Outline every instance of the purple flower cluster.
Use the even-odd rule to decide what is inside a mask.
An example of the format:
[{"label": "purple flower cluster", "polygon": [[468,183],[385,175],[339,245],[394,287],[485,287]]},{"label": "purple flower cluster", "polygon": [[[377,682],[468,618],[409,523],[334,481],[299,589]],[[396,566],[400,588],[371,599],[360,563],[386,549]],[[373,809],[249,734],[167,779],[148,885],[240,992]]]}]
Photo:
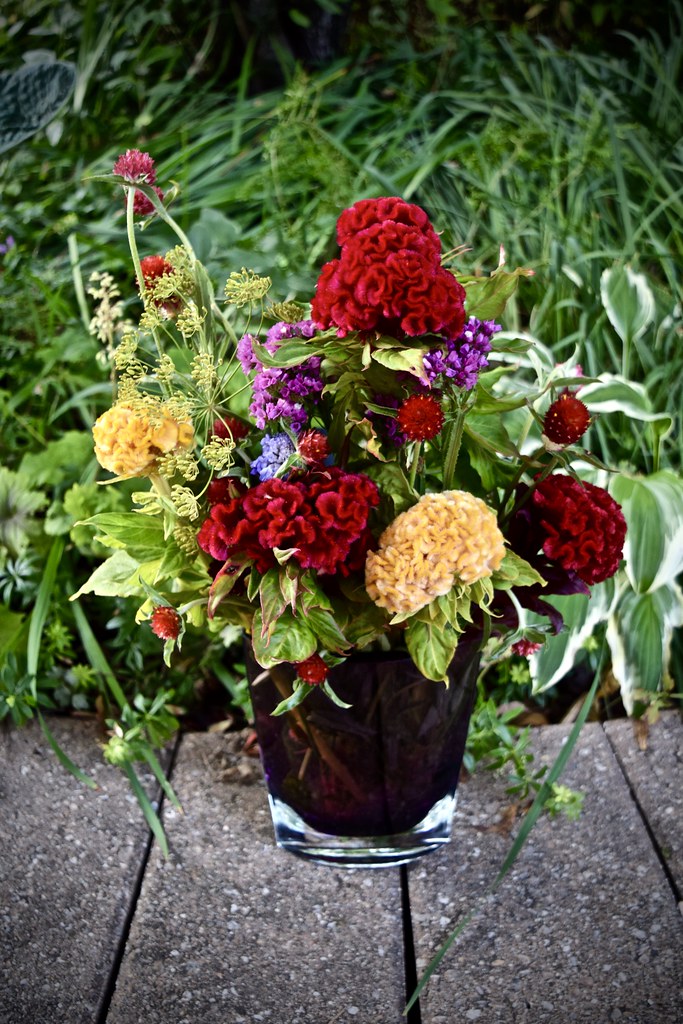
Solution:
[{"label": "purple flower cluster", "polygon": [[[253,395],[250,411],[259,429],[265,429],[266,423],[281,419],[287,421],[287,425],[296,433],[300,432],[307,423],[309,417],[302,402],[307,399],[316,402],[323,388],[323,383],[320,377],[321,358],[314,356],[295,367],[264,367],[253,352],[254,337],[247,334],[237,344],[237,355],[245,374],[256,370],[252,385]],[[311,338],[315,332],[313,321],[307,320],[292,324],[284,322],[277,323],[269,329],[263,346],[270,354],[274,354],[284,341],[294,337]]]},{"label": "purple flower cluster", "polygon": [[265,434],[262,439],[261,444],[262,454],[254,460],[251,466],[251,474],[258,475],[261,482],[273,478],[281,467],[295,451],[295,445],[286,433],[281,432],[273,435]]},{"label": "purple flower cluster", "polygon": [[470,317],[458,338],[447,341],[444,347],[431,350],[424,358],[424,364],[427,375],[432,385],[443,386],[447,383],[470,391],[476,384],[479,373],[489,365],[485,355],[491,350],[491,337],[502,328],[493,321],[481,321],[474,317]]},{"label": "purple flower cluster", "polygon": [[[406,442],[406,436],[400,428],[396,418],[391,416],[386,416],[371,410],[366,410],[366,417],[374,422],[388,442],[397,447],[403,446]],[[375,394],[374,399],[376,404],[398,410],[400,403],[399,399],[389,394]]]}]

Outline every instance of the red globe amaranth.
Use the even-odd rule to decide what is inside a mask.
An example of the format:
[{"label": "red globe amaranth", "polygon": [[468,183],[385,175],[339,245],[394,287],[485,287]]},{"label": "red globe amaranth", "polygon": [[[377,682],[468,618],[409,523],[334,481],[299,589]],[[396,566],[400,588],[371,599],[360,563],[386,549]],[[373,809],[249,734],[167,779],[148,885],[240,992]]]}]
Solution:
[{"label": "red globe amaranth", "polygon": [[293,550],[292,560],[304,569],[312,569],[320,573],[340,572],[343,576],[361,567],[372,539],[368,526],[370,511],[380,500],[375,483],[364,475],[347,473],[336,467],[286,480],[278,478],[266,480],[226,503],[213,505],[209,516],[198,532],[198,545],[219,561],[252,562],[259,573],[278,565],[273,549]]},{"label": "red globe amaranth", "polygon": [[528,657],[537,652],[543,647],[543,644],[535,642],[525,639],[521,639],[513,644],[511,648],[513,653],[524,657]]},{"label": "red globe amaranth", "polygon": [[241,439],[245,438],[249,433],[249,425],[235,416],[229,414],[220,419],[216,419],[213,424],[212,431],[214,436],[224,439],[231,439],[236,442]]},{"label": "red globe amaranth", "polygon": [[169,606],[157,606],[152,613],[150,621],[151,627],[156,636],[164,640],[175,639],[179,636],[181,623],[181,618],[177,611],[173,608]]},{"label": "red globe amaranth", "polygon": [[584,403],[567,391],[553,402],[547,411],[543,424],[543,433],[552,443],[563,446],[575,443],[581,438],[590,425],[591,421],[590,413]]},{"label": "red globe amaranth", "polygon": [[444,415],[440,403],[430,394],[416,394],[406,399],[399,408],[397,415],[397,423],[403,433],[410,440],[420,441],[433,439],[440,433],[444,422]]},{"label": "red globe amaranth", "polygon": [[313,429],[303,432],[299,437],[297,443],[297,452],[304,461],[312,465],[321,465],[330,454],[330,446],[326,435],[321,431]]},{"label": "red globe amaranth", "polygon": [[156,180],[156,172],[154,160],[148,153],[144,153],[137,149],[129,149],[117,159],[112,169],[112,173],[123,177],[130,183],[143,182],[152,186]]},{"label": "red globe amaranth", "polygon": [[[165,275],[174,273],[174,269],[172,265],[160,255],[152,255],[141,258],[140,265],[142,275],[146,288],[150,288],[157,279]],[[139,291],[141,286],[137,281]]]},{"label": "red globe amaranth", "polygon": [[328,667],[320,655],[315,653],[303,662],[295,664],[297,675],[301,680],[311,685],[321,685],[327,679],[328,671]]},{"label": "red globe amaranth", "polygon": [[616,571],[622,558],[626,529],[626,523],[620,506],[604,489],[586,482],[579,482],[567,475],[552,474],[538,484],[533,494],[530,530],[539,529],[544,536],[542,548],[547,558],[558,563],[564,570],[572,570],[589,586],[610,578]]},{"label": "red globe amaranth", "polygon": [[341,248],[340,257],[323,266],[311,306],[313,321],[321,328],[336,327],[340,337],[354,331],[376,330],[392,336],[415,336],[430,333],[454,337],[460,333],[465,322],[464,289],[450,272],[441,266],[441,243],[425,212],[420,208],[397,197],[384,197],[361,201],[342,213],[338,221],[337,235]]}]

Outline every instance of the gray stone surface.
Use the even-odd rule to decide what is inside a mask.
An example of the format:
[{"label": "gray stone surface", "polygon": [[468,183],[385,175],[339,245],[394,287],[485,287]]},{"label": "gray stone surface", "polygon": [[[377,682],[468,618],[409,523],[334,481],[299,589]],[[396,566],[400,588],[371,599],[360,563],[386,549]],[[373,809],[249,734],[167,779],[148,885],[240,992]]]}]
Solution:
[{"label": "gray stone surface", "polygon": [[668,711],[644,733],[640,730],[635,730],[632,721],[618,720],[605,724],[605,731],[659,847],[679,893],[683,892],[683,723],[678,711]]},{"label": "gray stone surface", "polygon": [[[561,781],[585,793],[584,811],[579,821],[545,817],[538,822],[512,871],[447,953],[422,994],[422,1024],[450,1024],[473,1021],[490,1024],[674,1024],[683,1021],[683,919],[601,725],[587,725]],[[495,876],[512,842],[501,819],[506,800],[504,782],[483,774],[462,785],[452,846],[409,869],[410,895],[419,972],[424,969],[457,922],[474,905]],[[552,726],[534,735],[542,749],[537,758],[550,764],[568,730]]]},{"label": "gray stone surface", "polygon": [[398,869],[377,871],[343,870],[308,863],[275,848],[267,799],[258,761],[234,763],[235,737],[191,733],[183,738],[172,779],[185,813],[168,812],[165,818],[172,856],[165,862],[156,849],[149,864],[106,1024],[343,1024],[389,1024],[400,1021],[405,999],[399,877]]},{"label": "gray stone surface", "polygon": [[89,790],[70,775],[58,761],[36,723],[0,735],[0,1024],[93,1024],[104,997],[149,834],[146,825],[122,773],[103,762],[92,721],[50,719],[51,729],[61,747],[81,769],[93,775],[101,788]]}]

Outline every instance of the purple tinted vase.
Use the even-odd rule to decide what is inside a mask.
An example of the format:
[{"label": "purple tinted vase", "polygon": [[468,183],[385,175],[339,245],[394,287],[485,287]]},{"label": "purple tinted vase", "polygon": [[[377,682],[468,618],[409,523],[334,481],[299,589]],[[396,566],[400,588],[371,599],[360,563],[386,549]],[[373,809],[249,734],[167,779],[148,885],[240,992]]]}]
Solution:
[{"label": "purple tinted vase", "polygon": [[352,707],[340,709],[321,690],[314,690],[296,710],[276,717],[270,712],[291,691],[295,669],[283,664],[264,672],[247,650],[247,668],[260,751],[278,846],[313,860],[353,867],[393,865],[410,861],[449,841],[456,791],[475,692],[480,658],[478,643],[462,639],[449,670],[449,685],[425,679],[409,657],[392,654],[354,655],[330,670],[329,681],[336,694]]}]

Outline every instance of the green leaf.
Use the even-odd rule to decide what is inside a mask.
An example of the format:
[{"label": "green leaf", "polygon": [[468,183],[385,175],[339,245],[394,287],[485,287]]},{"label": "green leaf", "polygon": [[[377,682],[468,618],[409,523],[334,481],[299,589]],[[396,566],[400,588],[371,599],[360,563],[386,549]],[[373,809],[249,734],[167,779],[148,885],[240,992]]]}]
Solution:
[{"label": "green leaf", "polygon": [[512,456],[518,456],[518,450],[510,438],[500,416],[478,416],[470,413],[466,418],[464,430],[470,441],[490,452]]},{"label": "green leaf", "polygon": [[646,477],[635,477],[619,474],[611,481],[609,489],[615,500],[621,505],[628,527],[624,551],[626,575],[637,594],[653,591],[674,581],[683,570],[683,481],[671,471],[664,470]]},{"label": "green leaf", "polygon": [[502,315],[509,300],[516,290],[518,285],[520,276],[531,276],[534,272],[520,267],[511,273],[501,268],[496,271],[488,277],[475,278],[463,281],[466,292],[465,304],[468,316],[475,316],[481,320],[499,319]]},{"label": "green leaf", "polygon": [[424,365],[424,350],[406,348],[404,349],[382,349],[373,351],[372,356],[374,361],[387,368],[398,372],[402,371],[410,373],[424,381],[428,382]]},{"label": "green leaf", "polygon": [[271,713],[272,715],[277,716],[281,715],[290,711],[302,703],[315,686],[300,679],[296,679],[293,684],[293,691],[290,697],[286,698],[279,703]]},{"label": "green leaf", "polygon": [[11,611],[6,605],[0,605],[0,656],[4,658],[14,647],[19,639],[24,621],[24,616],[19,613]]},{"label": "green leaf", "polygon": [[675,583],[640,595],[628,590],[621,598],[609,619],[606,636],[612,655],[612,671],[620,686],[622,700],[629,716],[637,709],[636,691],[655,692],[661,688],[664,676],[669,673],[673,630],[683,625],[683,592]]},{"label": "green leaf", "polygon": [[655,318],[655,299],[645,276],[634,272],[627,266],[617,266],[606,270],[602,274],[600,283],[601,299],[609,320],[622,342],[627,345],[643,335]]},{"label": "green leaf", "polygon": [[159,517],[132,512],[104,512],[95,515],[79,524],[93,527],[98,532],[98,539],[112,547],[119,548],[123,547],[130,552],[140,553],[141,560],[160,553],[165,544],[163,524]]},{"label": "green leaf", "polygon": [[143,812],[145,818],[161,849],[163,856],[167,859],[169,854],[166,836],[161,822],[131,763],[125,761],[123,768],[133,792]]},{"label": "green leaf", "polygon": [[96,568],[88,579],[70,599],[74,600],[86,593],[92,593],[98,596],[131,596],[139,593],[140,587],[138,576],[140,569],[140,563],[133,558],[125,551],[117,550],[104,562]]},{"label": "green leaf", "polygon": [[52,544],[34,606],[30,620],[27,642],[27,672],[34,680],[38,669],[41,639],[46,619],[48,614],[60,562],[64,548],[64,541],[58,537]]},{"label": "green leaf", "polygon": [[54,119],[73,91],[76,79],[76,68],[74,63],[63,61],[26,64],[12,72],[0,73],[0,154],[29,138]]},{"label": "green leaf", "polygon": [[333,615],[328,611],[313,607],[306,610],[306,623],[319,639],[320,645],[333,652],[340,653],[347,651],[350,645],[347,639],[341,631]]},{"label": "green leaf", "polygon": [[654,423],[663,437],[673,428],[673,417],[667,413],[654,411],[646,389],[643,385],[630,381],[620,375],[602,374],[599,382],[586,385],[581,391],[581,399],[592,414],[603,414],[620,412],[631,419]]},{"label": "green leaf", "polygon": [[421,673],[428,679],[441,682],[447,682],[447,671],[458,644],[459,634],[453,630],[436,628],[432,623],[414,619],[408,623],[405,634],[406,645],[413,660]]},{"label": "green leaf", "polygon": [[252,641],[255,659],[265,668],[270,668],[281,662],[297,663],[305,660],[317,651],[317,637],[302,617],[296,617],[286,610],[274,625],[268,637],[268,631],[264,629],[262,614],[260,610],[254,614]]},{"label": "green leaf", "polygon": [[499,568],[491,575],[491,581],[496,589],[508,589],[514,586],[529,586],[537,584],[545,585],[545,580],[527,561],[510,549],[506,549],[505,556]]},{"label": "green leaf", "polygon": [[322,685],[322,690],[335,705],[345,709],[352,707],[352,705],[343,701],[333,690],[328,680],[325,680]]}]

